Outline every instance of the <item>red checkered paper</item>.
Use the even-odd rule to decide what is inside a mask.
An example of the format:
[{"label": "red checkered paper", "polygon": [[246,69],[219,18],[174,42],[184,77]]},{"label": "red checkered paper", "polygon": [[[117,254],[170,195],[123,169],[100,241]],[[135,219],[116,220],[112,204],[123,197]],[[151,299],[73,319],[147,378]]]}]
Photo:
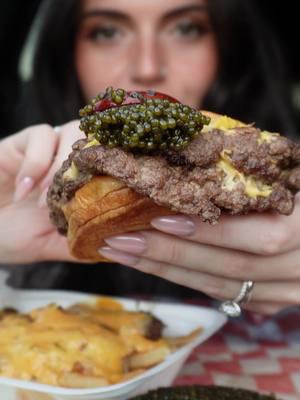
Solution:
[{"label": "red checkered paper", "polygon": [[[174,384],[178,385],[187,384],[212,384],[238,387],[268,393],[273,393],[281,400],[300,400],[300,307],[292,307],[273,317],[263,317],[254,313],[246,312],[239,319],[231,319],[225,327],[206,342],[195,349],[185,364]],[[216,306],[213,301],[210,306]],[[196,305],[200,302],[191,302]]]}]

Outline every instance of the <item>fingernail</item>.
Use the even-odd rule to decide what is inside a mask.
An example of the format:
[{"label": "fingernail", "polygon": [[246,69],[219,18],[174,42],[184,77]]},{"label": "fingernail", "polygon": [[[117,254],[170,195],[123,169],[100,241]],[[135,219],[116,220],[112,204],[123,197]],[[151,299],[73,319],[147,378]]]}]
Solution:
[{"label": "fingernail", "polygon": [[47,200],[46,202],[47,198],[48,188],[47,186],[43,191],[38,201],[38,206],[39,208],[43,208],[47,206]]},{"label": "fingernail", "polygon": [[113,249],[109,247],[103,247],[99,249],[99,253],[106,258],[113,261],[123,264],[131,266],[135,266],[138,262],[139,258],[129,254]]},{"label": "fingernail", "polygon": [[34,183],[33,179],[30,177],[24,177],[17,183],[15,192],[13,197],[13,201],[15,202],[23,200],[29,193],[33,187]]},{"label": "fingernail", "polygon": [[104,239],[105,242],[111,247],[118,250],[136,254],[141,254],[146,250],[147,246],[145,238],[142,235],[138,234],[127,234],[125,235],[120,235]]},{"label": "fingernail", "polygon": [[189,217],[181,216],[170,216],[168,217],[164,217],[156,218],[151,221],[151,225],[155,228],[164,232],[181,236],[186,236],[190,235],[194,233],[196,228],[194,223]]}]

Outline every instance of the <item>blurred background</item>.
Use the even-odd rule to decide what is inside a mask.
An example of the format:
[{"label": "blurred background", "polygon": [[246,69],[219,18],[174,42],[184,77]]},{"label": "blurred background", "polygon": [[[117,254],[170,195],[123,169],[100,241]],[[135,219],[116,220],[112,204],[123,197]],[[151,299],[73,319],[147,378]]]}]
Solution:
[{"label": "blurred background", "polygon": [[[21,50],[29,28],[41,0],[1,0],[0,23],[1,76],[0,77],[1,82],[0,99],[1,103],[0,112],[0,135],[3,137],[13,132],[13,112],[15,101],[18,95],[18,89],[20,84],[18,76],[18,61]],[[294,106],[300,117],[300,60],[298,38],[298,32],[299,18],[296,9],[297,2],[293,0],[285,0],[285,2],[272,2],[269,0],[245,0],[256,2],[263,16],[281,43],[289,69],[290,77],[293,83],[292,88],[292,95]]]}]

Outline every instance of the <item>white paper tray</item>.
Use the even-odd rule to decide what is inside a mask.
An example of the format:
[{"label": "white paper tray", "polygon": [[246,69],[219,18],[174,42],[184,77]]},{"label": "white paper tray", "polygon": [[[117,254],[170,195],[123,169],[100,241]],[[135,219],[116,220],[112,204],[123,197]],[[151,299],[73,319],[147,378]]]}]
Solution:
[{"label": "white paper tray", "polygon": [[[123,400],[161,386],[167,386],[171,384],[194,347],[203,342],[221,328],[226,323],[226,317],[218,311],[209,308],[171,303],[158,303],[117,298],[128,310],[137,310],[150,311],[165,323],[167,327],[163,333],[174,336],[187,334],[197,327],[202,326],[204,330],[192,342],[173,353],[163,362],[131,380],[122,383],[99,388],[83,389],[72,389],[56,387],[30,382],[0,377],[0,400],[68,400],[72,399],[81,400]],[[5,275],[0,271],[0,307],[13,307],[23,312],[52,303],[56,303],[64,307],[79,302],[92,300],[94,296],[81,293],[60,291],[12,290],[1,283],[5,281]]]}]

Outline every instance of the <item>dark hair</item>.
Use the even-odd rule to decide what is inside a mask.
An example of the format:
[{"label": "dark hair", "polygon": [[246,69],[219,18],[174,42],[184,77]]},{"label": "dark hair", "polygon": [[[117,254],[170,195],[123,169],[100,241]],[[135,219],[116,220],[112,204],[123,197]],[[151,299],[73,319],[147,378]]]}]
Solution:
[{"label": "dark hair", "polygon": [[[208,5],[219,48],[220,66],[218,76],[205,98],[203,108],[236,117],[247,122],[255,122],[260,128],[282,132],[295,137],[296,131],[290,98],[289,84],[286,74],[286,70],[280,50],[278,41],[256,9],[253,1],[227,0],[208,0]],[[83,104],[83,98],[78,82],[73,59],[75,37],[80,9],[80,0],[48,0],[36,49],[33,68],[34,73],[30,82],[25,84],[18,108],[18,120],[21,125],[44,122],[56,125],[77,117],[78,110]]]},{"label": "dark hair", "polygon": [[80,9],[80,0],[44,0],[38,16],[41,20],[41,26],[35,49],[32,68],[32,75],[31,79],[23,84],[20,95],[20,101],[16,108],[17,120],[20,125],[18,128],[32,124],[39,123],[49,123],[55,125],[59,125],[73,119],[78,117],[78,110],[83,104],[83,99],[75,67],[74,58],[74,52],[75,38],[79,21]]},{"label": "dark hair", "polygon": [[278,131],[290,136],[296,136],[297,132],[294,114],[291,99],[291,85],[289,81],[287,67],[283,58],[278,37],[271,30],[256,8],[254,1],[226,0],[208,0],[213,27],[217,36],[217,42],[219,46],[220,68],[218,77],[205,100],[204,108],[225,114],[230,115],[249,123],[254,122],[259,127],[273,131]]}]

